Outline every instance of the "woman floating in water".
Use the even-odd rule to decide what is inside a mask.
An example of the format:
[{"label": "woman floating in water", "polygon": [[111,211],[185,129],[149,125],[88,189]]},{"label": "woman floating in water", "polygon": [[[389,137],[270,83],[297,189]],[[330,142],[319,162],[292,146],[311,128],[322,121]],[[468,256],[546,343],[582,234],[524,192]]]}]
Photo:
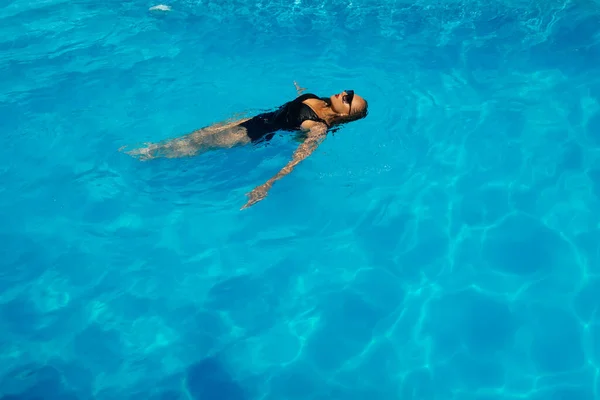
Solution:
[{"label": "woman floating in water", "polygon": [[291,161],[269,180],[248,193],[249,200],[242,208],[246,208],[265,198],[275,181],[290,173],[294,167],[311,154],[325,137],[328,130],[334,126],[366,117],[367,111],[367,102],[351,90],[347,90],[329,97],[319,97],[313,94],[302,94],[303,90],[295,83],[299,95],[295,99],[284,104],[274,111],[263,113],[253,117],[232,122],[216,124],[193,132],[184,136],[130,151],[127,153],[142,160],[146,160],[159,157],[173,158],[178,157],[193,156],[205,151],[242,145],[270,140],[277,131],[300,131],[305,133],[302,143],[294,153]]}]

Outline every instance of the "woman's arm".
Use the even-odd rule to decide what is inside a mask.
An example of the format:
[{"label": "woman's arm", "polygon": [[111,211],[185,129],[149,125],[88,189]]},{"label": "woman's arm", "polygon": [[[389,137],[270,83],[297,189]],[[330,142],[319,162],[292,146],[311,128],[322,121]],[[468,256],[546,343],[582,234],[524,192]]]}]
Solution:
[{"label": "woman's arm", "polygon": [[265,198],[268,192],[275,182],[288,174],[303,160],[313,153],[313,152],[326,136],[327,128],[324,124],[311,121],[306,121],[303,124],[303,128],[308,130],[307,137],[294,153],[291,161],[286,164],[282,169],[265,183],[257,187],[248,194],[249,199],[242,209],[247,208]]}]

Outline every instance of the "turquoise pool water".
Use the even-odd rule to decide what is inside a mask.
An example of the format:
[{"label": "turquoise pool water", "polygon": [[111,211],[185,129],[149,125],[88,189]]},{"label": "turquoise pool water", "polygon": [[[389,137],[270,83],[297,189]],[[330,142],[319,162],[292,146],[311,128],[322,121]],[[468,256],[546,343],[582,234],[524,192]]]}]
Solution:
[{"label": "turquoise pool water", "polygon": [[[171,11],[148,11],[157,1],[7,0],[0,10],[0,222],[0,399],[30,399],[401,400],[583,400],[600,398],[600,8],[595,1],[424,1],[362,0],[168,1]],[[174,137],[240,113],[249,114],[276,106],[295,97],[294,80],[320,96],[351,88],[369,100],[370,116],[342,128],[291,174],[277,183],[264,201],[241,213],[247,191],[262,183],[287,162],[297,143],[282,135],[266,146],[210,153],[195,158],[139,162],[118,151],[121,147]]]}]

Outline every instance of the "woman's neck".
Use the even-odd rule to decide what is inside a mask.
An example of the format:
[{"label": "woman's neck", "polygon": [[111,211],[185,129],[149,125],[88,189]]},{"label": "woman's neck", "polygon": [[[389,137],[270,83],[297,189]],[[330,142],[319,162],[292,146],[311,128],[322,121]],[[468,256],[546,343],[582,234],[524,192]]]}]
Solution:
[{"label": "woman's neck", "polygon": [[317,114],[317,116],[326,122],[328,126],[335,124],[339,119],[340,115],[332,109],[328,103],[323,100],[319,99],[310,99],[305,102]]}]

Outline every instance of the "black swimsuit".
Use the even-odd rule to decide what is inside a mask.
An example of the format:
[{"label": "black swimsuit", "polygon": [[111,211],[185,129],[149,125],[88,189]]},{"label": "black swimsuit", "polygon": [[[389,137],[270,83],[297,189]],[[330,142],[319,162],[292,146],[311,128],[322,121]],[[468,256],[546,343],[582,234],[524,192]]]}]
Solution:
[{"label": "black swimsuit", "polygon": [[238,125],[246,129],[248,137],[254,142],[260,141],[264,139],[268,141],[274,136],[275,132],[280,130],[289,131],[295,131],[300,129],[303,122],[307,120],[318,122],[325,123],[309,106],[302,102],[308,99],[319,99],[325,101],[328,105],[331,101],[327,98],[321,98],[313,94],[304,94],[291,101],[284,104],[274,111],[260,114]]}]

